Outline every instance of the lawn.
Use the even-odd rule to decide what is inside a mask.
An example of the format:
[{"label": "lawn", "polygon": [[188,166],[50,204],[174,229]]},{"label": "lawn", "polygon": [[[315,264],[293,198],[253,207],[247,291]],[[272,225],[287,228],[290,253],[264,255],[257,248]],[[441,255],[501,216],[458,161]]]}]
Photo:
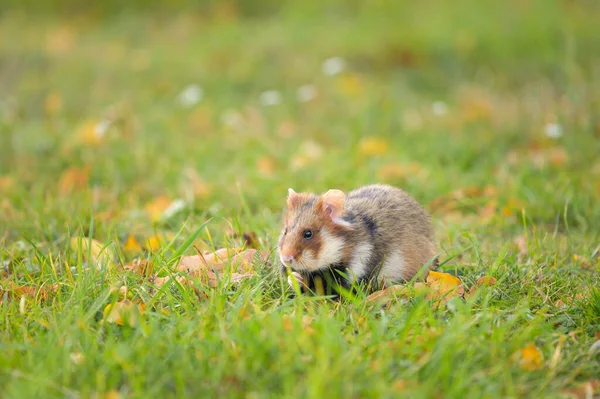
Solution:
[{"label": "lawn", "polygon": [[[600,332],[600,43],[597,30],[600,8],[595,1],[513,0],[506,2],[466,1],[308,1],[130,2],[53,2],[54,6],[7,0],[0,10],[0,398],[284,397],[289,398],[600,398]],[[334,187],[345,191],[376,181],[408,190],[431,214],[439,244],[442,271],[459,277],[468,295],[440,302],[406,289],[382,302],[369,301],[365,290],[337,301],[313,295],[295,295],[274,270],[278,265],[275,251],[287,190],[323,192]],[[209,280],[177,271],[178,256],[248,246],[264,251],[268,260],[255,256],[239,278],[224,272]],[[497,279],[492,286],[476,286],[482,275]]]}]

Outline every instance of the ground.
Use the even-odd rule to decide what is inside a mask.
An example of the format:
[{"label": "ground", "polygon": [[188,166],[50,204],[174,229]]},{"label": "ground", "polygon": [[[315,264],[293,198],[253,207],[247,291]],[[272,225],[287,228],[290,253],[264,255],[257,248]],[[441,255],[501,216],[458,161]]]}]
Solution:
[{"label": "ground", "polygon": [[[600,362],[593,345],[600,337],[600,204],[600,43],[597,39],[598,5],[590,1],[428,2],[245,2],[176,3],[153,7],[98,2],[69,11],[70,0],[61,9],[8,0],[0,11],[0,291],[0,392],[2,397],[243,397],[588,398],[599,394]],[[441,270],[459,277],[468,292],[483,275],[498,281],[470,296],[439,303],[419,294],[403,295],[384,304],[366,301],[367,291],[337,302],[309,295],[294,296],[273,270],[275,249],[288,187],[301,191],[349,190],[376,181],[404,188],[430,211],[439,242]],[[226,275],[209,285],[201,279],[167,284],[157,292],[151,278],[121,267],[135,259],[150,260],[156,277],[171,275],[178,255],[251,245],[272,254],[266,263],[255,257],[249,278],[234,281]]]}]

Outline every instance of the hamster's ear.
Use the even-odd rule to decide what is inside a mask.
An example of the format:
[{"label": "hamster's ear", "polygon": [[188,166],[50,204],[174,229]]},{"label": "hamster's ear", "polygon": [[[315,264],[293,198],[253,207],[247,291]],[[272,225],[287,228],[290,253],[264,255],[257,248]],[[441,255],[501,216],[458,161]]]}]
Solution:
[{"label": "hamster's ear", "polygon": [[288,196],[287,200],[288,208],[293,208],[300,204],[301,200],[301,196],[297,193],[291,188],[289,188],[288,191]]},{"label": "hamster's ear", "polygon": [[338,190],[330,190],[323,195],[323,200],[322,204],[324,213],[326,217],[329,217],[334,224],[351,229],[353,228],[351,223],[342,218],[346,215],[345,208],[345,195],[342,191]]}]

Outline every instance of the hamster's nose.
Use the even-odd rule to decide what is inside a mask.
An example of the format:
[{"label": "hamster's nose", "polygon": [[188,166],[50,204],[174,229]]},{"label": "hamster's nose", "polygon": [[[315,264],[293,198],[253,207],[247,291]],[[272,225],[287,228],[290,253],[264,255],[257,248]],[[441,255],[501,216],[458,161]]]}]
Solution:
[{"label": "hamster's nose", "polygon": [[282,253],[281,258],[284,262],[285,263],[290,263],[296,258],[292,255],[283,255]]}]

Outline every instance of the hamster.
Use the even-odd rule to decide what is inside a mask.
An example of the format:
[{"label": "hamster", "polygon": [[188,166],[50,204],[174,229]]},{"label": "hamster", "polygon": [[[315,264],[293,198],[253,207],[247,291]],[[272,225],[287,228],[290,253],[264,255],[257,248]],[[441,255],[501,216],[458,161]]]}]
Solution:
[{"label": "hamster", "polygon": [[[296,193],[293,189],[289,189],[283,227],[278,244],[279,255],[283,270],[290,268],[293,276],[303,285],[310,287],[317,275],[332,272],[342,287],[349,288],[353,282],[375,281],[381,285],[410,280],[417,274],[422,267],[429,263],[423,277],[427,276],[429,269],[437,264],[434,234],[429,216],[419,203],[403,190],[390,186],[380,184],[364,186],[346,194],[339,190],[330,190],[322,195],[307,193]],[[288,284],[293,285],[289,277]]]}]

